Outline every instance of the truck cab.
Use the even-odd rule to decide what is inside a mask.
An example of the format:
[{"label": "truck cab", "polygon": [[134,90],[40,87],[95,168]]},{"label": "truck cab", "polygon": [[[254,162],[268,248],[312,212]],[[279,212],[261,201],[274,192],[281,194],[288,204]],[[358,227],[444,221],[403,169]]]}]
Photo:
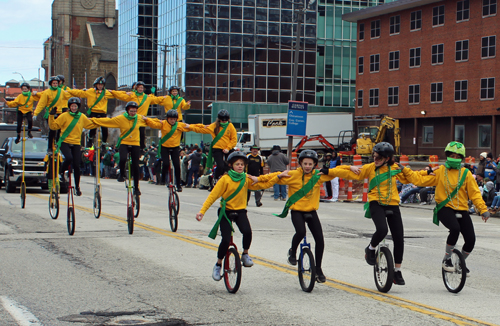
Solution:
[{"label": "truck cab", "polygon": [[236,148],[241,151],[245,152],[250,152],[250,147],[252,147],[255,143],[254,133],[253,132],[249,132],[245,131],[247,132],[237,132],[237,141]]}]

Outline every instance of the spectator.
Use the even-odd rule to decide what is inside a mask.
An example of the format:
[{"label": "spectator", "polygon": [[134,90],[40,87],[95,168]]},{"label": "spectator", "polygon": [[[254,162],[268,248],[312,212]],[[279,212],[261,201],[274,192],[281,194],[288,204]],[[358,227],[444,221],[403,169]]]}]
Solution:
[{"label": "spectator", "polygon": [[491,208],[494,199],[496,195],[496,194],[494,191],[494,184],[492,181],[488,181],[483,189],[483,194],[482,196],[487,206]]},{"label": "spectator", "polygon": [[111,175],[111,170],[113,166],[113,154],[110,147],[108,150],[105,154],[103,158],[103,163],[105,171],[105,179],[109,179]]},{"label": "spectator", "polygon": [[408,188],[407,186],[404,191],[403,189],[400,194],[400,199],[401,197],[400,203],[412,202],[413,201],[408,201],[409,197],[418,193],[420,193],[420,191],[422,188],[423,187],[418,187],[412,184],[410,184]]},{"label": "spectator", "polygon": [[[257,177],[263,174],[264,160],[259,154],[260,148],[254,144],[251,148],[251,153],[247,155],[248,160],[247,166],[247,170],[246,172],[250,175]],[[262,206],[261,199],[263,190],[253,190],[255,191],[248,190],[247,199],[247,205],[253,191],[255,194],[255,198],[256,206],[258,207]]]},{"label": "spectator", "polygon": [[[336,177],[335,178],[331,180],[332,188],[332,197],[330,201],[334,202],[338,201],[339,189],[339,179],[340,178]],[[330,161],[329,168],[331,169],[341,165],[340,156],[339,158],[335,149],[332,153],[332,157]]]},{"label": "spectator", "polygon": [[[268,164],[270,169],[270,173],[278,172],[282,172],[286,170],[286,166],[290,163],[288,159],[281,151],[281,147],[278,145],[274,145],[272,148],[272,154],[268,158]],[[287,194],[286,189],[286,185],[282,185],[274,184],[274,200],[277,201],[280,199],[283,201],[286,201]]]},{"label": "spectator", "polygon": [[488,153],[484,152],[480,154],[478,166],[476,172],[477,181],[479,182],[483,182],[482,181],[485,176],[485,170],[487,154]]},{"label": "spectator", "polygon": [[487,156],[486,160],[484,176],[485,178],[489,178],[491,180],[495,180],[496,178],[496,172],[497,164],[494,162],[492,153],[488,153]]},{"label": "spectator", "polygon": [[156,160],[157,151],[156,151],[154,146],[150,146],[149,150],[147,154],[149,156],[148,161],[148,166],[150,177],[150,183],[157,183],[155,171],[154,173],[154,167]]},{"label": "spectator", "polygon": [[431,203],[428,199],[428,195],[431,194],[433,194],[435,190],[434,187],[424,187],[426,188],[421,188],[419,192],[421,203],[420,201],[420,205],[422,205],[431,204]]},{"label": "spectator", "polygon": [[[202,156],[201,149],[197,148],[195,152],[188,156],[186,160],[191,162],[191,165],[188,171],[187,180],[187,188],[191,188],[192,184],[193,183],[195,189],[197,186],[198,180],[198,176],[200,165],[202,160]],[[192,181],[193,177],[194,178],[194,182]]]}]

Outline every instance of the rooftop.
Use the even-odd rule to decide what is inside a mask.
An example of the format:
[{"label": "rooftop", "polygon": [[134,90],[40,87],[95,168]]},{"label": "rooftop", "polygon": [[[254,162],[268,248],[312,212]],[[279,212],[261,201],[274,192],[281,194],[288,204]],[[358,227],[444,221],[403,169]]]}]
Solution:
[{"label": "rooftop", "polygon": [[377,6],[364,9],[356,11],[342,15],[342,19],[349,22],[357,22],[357,21],[375,17],[405,10],[426,5],[432,3],[440,2],[445,0],[399,0],[396,1]]},{"label": "rooftop", "polygon": [[118,61],[118,27],[116,24],[113,29],[108,27],[103,23],[87,23],[87,28],[92,47],[99,47],[101,51],[101,61]]}]

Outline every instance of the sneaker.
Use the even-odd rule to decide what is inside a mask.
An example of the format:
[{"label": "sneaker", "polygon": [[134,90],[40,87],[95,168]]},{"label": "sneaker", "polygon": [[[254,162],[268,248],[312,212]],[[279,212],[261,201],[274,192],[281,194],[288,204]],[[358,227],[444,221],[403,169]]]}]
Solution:
[{"label": "sneaker", "polygon": [[76,188],[75,189],[75,195],[77,196],[81,196],[82,194],[82,192],[81,192],[79,187],[78,187]]},{"label": "sneaker", "polygon": [[20,141],[20,137],[19,134],[15,140],[15,144],[18,144]]},{"label": "sneaker", "polygon": [[442,261],[442,267],[445,271],[450,272],[454,272],[455,270],[455,269],[452,263],[451,258],[449,258]]},{"label": "sneaker", "polygon": [[338,202],[338,199],[334,198],[333,198],[328,201],[332,202]]},{"label": "sneaker", "polygon": [[260,201],[256,203],[257,208],[258,207],[261,207],[263,205]]},{"label": "sneaker", "polygon": [[[470,271],[466,266],[465,268],[466,276],[469,277],[470,275]],[[460,266],[461,268],[461,265]]]},{"label": "sneaker", "polygon": [[177,192],[182,192],[182,187],[181,186],[177,186],[176,189]]},{"label": "sneaker", "polygon": [[138,196],[141,196],[141,192],[138,188],[134,188],[134,194]]},{"label": "sneaker", "polygon": [[402,276],[402,275],[401,271],[395,271],[394,276],[394,281],[393,279],[394,284],[399,285],[405,285],[405,282]]},{"label": "sneaker", "polygon": [[329,196],[324,199],[326,200],[330,200],[334,197],[331,196]]},{"label": "sneaker", "polygon": [[319,267],[316,267],[316,280],[318,283],[322,283],[326,282],[326,278],[322,271],[323,270]]},{"label": "sneaker", "polygon": [[280,199],[278,198],[274,198],[274,201],[278,201]]},{"label": "sneaker", "polygon": [[427,202],[423,201],[422,203],[421,201],[419,205],[427,205]]},{"label": "sneaker", "polygon": [[291,247],[288,252],[288,263],[291,265],[296,266],[297,264],[296,253],[293,253]]},{"label": "sneaker", "polygon": [[282,196],[281,201],[287,201],[287,200],[284,196],[283,198]]},{"label": "sneaker", "polygon": [[28,134],[28,138],[33,138],[33,134],[32,136],[31,131],[29,131]]},{"label": "sneaker", "polygon": [[371,250],[368,245],[365,249],[365,259],[368,264],[374,266],[376,262],[376,255],[375,250]]},{"label": "sneaker", "polygon": [[216,281],[220,281],[222,277],[221,272],[222,266],[219,266],[216,264],[213,269],[213,271],[212,278]]},{"label": "sneaker", "polygon": [[244,267],[252,267],[254,264],[251,258],[248,254],[242,254],[241,259]]},{"label": "sneaker", "polygon": [[184,187],[186,188],[192,188],[192,186],[191,185],[187,185],[187,186]]},{"label": "sneaker", "polygon": [[125,182],[125,178],[124,180],[123,176],[119,175],[117,179],[118,182]]}]

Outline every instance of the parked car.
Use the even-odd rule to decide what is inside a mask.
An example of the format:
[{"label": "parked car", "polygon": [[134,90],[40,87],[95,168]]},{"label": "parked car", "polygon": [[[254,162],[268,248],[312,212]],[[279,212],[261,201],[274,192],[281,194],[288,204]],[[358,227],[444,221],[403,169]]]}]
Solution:
[{"label": "parked car", "polygon": [[[16,187],[20,186],[22,179],[22,142],[15,144],[15,137],[7,137],[4,141],[0,149],[0,188],[3,184],[7,193],[12,193],[16,191]],[[27,187],[33,187],[38,186],[44,189],[48,189],[48,185],[44,159],[46,155],[47,145],[47,138],[28,138],[25,142],[25,181]]]}]

